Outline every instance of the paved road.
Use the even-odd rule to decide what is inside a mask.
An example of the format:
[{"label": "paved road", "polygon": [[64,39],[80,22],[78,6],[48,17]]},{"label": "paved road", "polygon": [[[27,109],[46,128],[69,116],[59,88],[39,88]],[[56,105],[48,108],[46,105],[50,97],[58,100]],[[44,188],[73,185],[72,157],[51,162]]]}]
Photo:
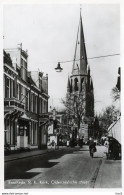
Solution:
[{"label": "paved road", "polygon": [[5,188],[55,188],[74,187],[87,188],[92,187],[94,186],[98,171],[102,161],[102,157],[101,154],[97,155],[96,153],[94,159],[90,158],[88,148],[89,147],[85,146],[80,150],[76,149],[67,149],[47,154],[44,154],[40,156],[23,159],[5,163]]},{"label": "paved road", "polygon": [[[92,159],[89,155],[88,146],[85,146],[81,149],[71,149],[67,148],[59,151],[55,151],[51,153],[47,153],[42,155],[14,161],[6,162],[5,165],[5,189],[19,188],[23,188],[21,189],[28,188],[92,188],[101,186],[102,187],[106,187],[101,185],[101,180],[103,184],[104,183],[103,179],[107,181],[106,173],[104,169],[105,156],[104,151],[104,147],[100,146],[97,147],[97,151]],[[105,172],[99,178],[100,173],[100,169]],[[113,168],[111,172],[109,168],[109,175],[113,176]],[[99,185],[96,185],[96,181],[99,182]],[[117,179],[120,179],[120,174],[119,176]],[[116,175],[116,168],[115,173]],[[113,179],[112,182],[113,184]],[[112,183],[111,186],[112,188]],[[116,181],[116,177],[115,180]]]}]

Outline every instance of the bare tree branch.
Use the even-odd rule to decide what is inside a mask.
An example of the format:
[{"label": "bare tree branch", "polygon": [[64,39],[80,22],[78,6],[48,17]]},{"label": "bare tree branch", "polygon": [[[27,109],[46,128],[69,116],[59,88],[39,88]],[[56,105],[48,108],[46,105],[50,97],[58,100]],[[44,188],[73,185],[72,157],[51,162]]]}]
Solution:
[{"label": "bare tree branch", "polygon": [[112,90],[112,96],[114,101],[116,101],[120,99],[120,92],[117,87],[114,87]]}]

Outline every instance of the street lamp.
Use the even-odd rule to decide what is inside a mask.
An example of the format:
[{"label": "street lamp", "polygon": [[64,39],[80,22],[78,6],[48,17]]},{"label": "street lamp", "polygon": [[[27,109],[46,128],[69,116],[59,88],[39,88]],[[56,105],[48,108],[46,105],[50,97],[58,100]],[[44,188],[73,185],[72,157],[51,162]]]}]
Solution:
[{"label": "street lamp", "polygon": [[56,72],[62,72],[63,68],[61,68],[60,63],[59,61],[58,64],[56,68],[55,67]]}]

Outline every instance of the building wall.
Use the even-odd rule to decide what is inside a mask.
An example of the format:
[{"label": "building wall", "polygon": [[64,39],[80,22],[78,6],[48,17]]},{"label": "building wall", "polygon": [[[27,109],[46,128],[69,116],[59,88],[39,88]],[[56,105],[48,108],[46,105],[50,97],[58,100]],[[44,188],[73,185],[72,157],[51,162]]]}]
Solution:
[{"label": "building wall", "polygon": [[[49,95],[44,92],[43,96],[42,93],[42,81],[39,86],[38,80],[42,80],[42,78],[43,74],[37,71],[32,73],[28,74],[28,54],[20,48],[16,48],[18,49],[6,50],[6,52],[8,52],[10,56],[6,53],[4,53],[4,102],[5,124],[5,144],[7,143],[11,145],[14,145],[15,148],[17,148],[17,138],[19,143],[19,141],[18,137],[20,136],[27,137],[27,143],[28,147],[32,148],[36,146],[39,147],[38,143],[39,144],[42,145],[43,144],[47,144],[47,139],[46,141],[47,135],[47,128],[46,130],[41,132],[42,136],[38,142],[39,137],[38,136],[38,131],[40,131],[39,124],[39,118],[42,117],[38,114],[47,113],[48,113],[48,101]],[[6,68],[5,59],[5,54],[7,59],[9,56],[9,58],[10,62],[8,63]],[[32,79],[31,75],[35,75]],[[9,71],[7,70],[10,69]],[[7,74],[9,73],[10,75]],[[38,81],[35,80],[37,79]],[[45,136],[44,134],[45,131]]]}]

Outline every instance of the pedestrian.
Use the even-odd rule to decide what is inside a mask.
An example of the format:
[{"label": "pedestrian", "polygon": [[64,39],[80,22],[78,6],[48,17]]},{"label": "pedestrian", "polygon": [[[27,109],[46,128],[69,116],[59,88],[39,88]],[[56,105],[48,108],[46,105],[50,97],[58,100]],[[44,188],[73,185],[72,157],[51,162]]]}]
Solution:
[{"label": "pedestrian", "polygon": [[69,147],[69,140],[67,140],[67,147]]},{"label": "pedestrian", "polygon": [[107,154],[106,155],[108,159],[109,147],[109,139],[107,137],[104,144],[105,147],[105,151],[103,151]]},{"label": "pedestrian", "polygon": [[92,156],[92,153],[95,152],[96,152],[96,142],[95,144],[94,140],[92,136],[89,141],[89,146],[90,156]]}]

